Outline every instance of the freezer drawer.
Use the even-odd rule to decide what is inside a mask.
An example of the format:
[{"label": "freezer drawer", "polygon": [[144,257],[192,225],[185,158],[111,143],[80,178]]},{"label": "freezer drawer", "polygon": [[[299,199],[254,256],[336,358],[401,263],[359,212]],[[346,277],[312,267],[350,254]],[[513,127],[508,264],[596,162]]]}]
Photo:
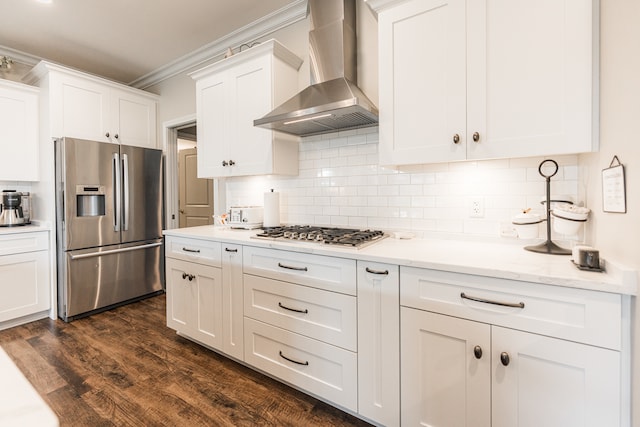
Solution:
[{"label": "freezer drawer", "polygon": [[162,239],[66,252],[59,262],[58,299],[59,316],[67,322],[76,317],[162,291],[164,280],[164,256]]}]

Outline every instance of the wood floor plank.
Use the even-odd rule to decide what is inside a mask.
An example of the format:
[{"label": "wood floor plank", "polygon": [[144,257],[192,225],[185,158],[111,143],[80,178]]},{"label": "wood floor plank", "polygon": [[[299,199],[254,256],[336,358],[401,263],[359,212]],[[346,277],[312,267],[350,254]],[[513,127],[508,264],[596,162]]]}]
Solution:
[{"label": "wood floor plank", "polygon": [[68,323],[46,319],[0,332],[0,343],[59,417],[61,426],[308,426],[369,426],[365,422],[178,335],[166,326],[166,297],[162,295]]}]

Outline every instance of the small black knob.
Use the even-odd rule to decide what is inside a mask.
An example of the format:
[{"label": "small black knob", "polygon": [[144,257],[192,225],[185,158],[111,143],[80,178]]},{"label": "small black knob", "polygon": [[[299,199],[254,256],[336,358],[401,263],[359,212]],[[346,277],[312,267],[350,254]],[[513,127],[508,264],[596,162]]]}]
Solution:
[{"label": "small black knob", "polygon": [[500,355],[500,359],[503,366],[508,366],[510,362],[510,357],[508,353],[506,352],[502,352]]},{"label": "small black knob", "polygon": [[477,359],[481,359],[483,354],[482,348],[478,345],[474,347],[474,355],[476,358]]},{"label": "small black knob", "polygon": [[479,142],[480,138],[480,134],[478,132],[474,132],[473,135],[473,141],[475,142]]},{"label": "small black knob", "polygon": [[460,142],[460,138],[459,134],[454,134],[453,138],[453,142],[456,144],[458,144]]},{"label": "small black knob", "polygon": [[222,161],[222,166],[225,167],[228,165],[227,161],[225,160]]},{"label": "small black knob", "polygon": [[117,134],[116,133],[114,137],[116,138],[114,139],[117,139],[119,138],[119,135]]},{"label": "small black knob", "polygon": [[229,165],[231,166],[235,165],[235,161],[231,160],[229,160]]},{"label": "small black knob", "polygon": [[108,132],[106,132],[105,135],[108,139],[110,135],[110,133]]},{"label": "small black knob", "polygon": [[183,279],[186,279],[187,278],[187,274],[185,273],[183,273],[182,276]]}]

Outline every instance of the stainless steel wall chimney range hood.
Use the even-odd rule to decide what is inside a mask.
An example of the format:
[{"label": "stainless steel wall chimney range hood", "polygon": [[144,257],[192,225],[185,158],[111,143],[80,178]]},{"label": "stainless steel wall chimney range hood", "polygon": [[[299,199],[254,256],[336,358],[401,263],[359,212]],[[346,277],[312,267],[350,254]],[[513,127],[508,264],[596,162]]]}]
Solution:
[{"label": "stainless steel wall chimney range hood", "polygon": [[355,0],[308,0],[308,14],[311,28],[309,34],[311,85],[263,117],[254,121],[254,125],[300,136],[305,136],[333,132],[339,130],[375,126],[378,122],[378,109],[356,85],[357,80],[355,23],[356,19]]}]

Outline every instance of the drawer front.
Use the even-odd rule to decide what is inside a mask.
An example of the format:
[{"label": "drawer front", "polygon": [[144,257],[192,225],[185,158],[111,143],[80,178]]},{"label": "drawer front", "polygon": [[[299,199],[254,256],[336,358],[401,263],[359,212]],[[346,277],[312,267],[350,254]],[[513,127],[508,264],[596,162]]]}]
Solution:
[{"label": "drawer front", "polygon": [[401,267],[401,305],[536,333],[617,350],[621,350],[621,296],[616,294],[486,277],[407,267]]},{"label": "drawer front", "polygon": [[221,243],[203,240],[166,236],[165,239],[165,256],[169,258],[179,259],[217,267],[221,267]]},{"label": "drawer front", "polygon": [[271,249],[252,247],[244,247],[243,272],[251,274],[295,283],[356,296],[356,264],[354,260]]},{"label": "drawer front", "polygon": [[311,393],[355,412],[357,411],[357,359],[355,353],[339,348],[272,326],[245,317],[245,362],[284,381]]},{"label": "drawer front", "polygon": [[5,255],[39,251],[48,249],[48,231],[42,231],[40,232],[30,232],[0,235],[0,255]]},{"label": "drawer front", "polygon": [[251,275],[245,275],[244,282],[244,312],[246,316],[334,345],[353,351],[357,351],[356,298],[351,296]]}]

